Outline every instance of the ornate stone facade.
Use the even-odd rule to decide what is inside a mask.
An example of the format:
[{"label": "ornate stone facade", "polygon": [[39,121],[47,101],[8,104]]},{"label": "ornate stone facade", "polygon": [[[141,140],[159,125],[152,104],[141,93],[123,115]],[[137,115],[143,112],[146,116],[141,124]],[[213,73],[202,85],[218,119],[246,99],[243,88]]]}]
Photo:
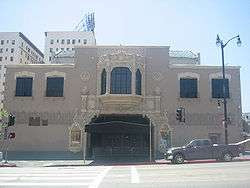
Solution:
[{"label": "ornate stone facade", "polygon": [[[57,65],[21,66],[13,65],[7,67],[8,73],[6,80],[6,89],[4,105],[7,110],[16,114],[17,118],[17,138],[11,150],[27,150],[29,143],[34,142],[30,150],[56,151],[60,150],[78,152],[91,147],[91,134],[85,132],[85,126],[91,123],[99,116],[110,115],[140,115],[149,121],[152,127],[153,149],[154,156],[171,145],[175,146],[184,144],[194,138],[207,138],[211,135],[218,135],[221,143],[224,137],[224,130],[222,126],[222,112],[217,105],[218,100],[211,97],[211,79],[220,77],[220,67],[210,66],[203,66],[199,64],[183,64],[179,65],[169,64],[169,47],[121,46],[80,47],[76,49],[75,65]],[[241,114],[240,81],[239,67],[227,67],[226,73],[230,86],[230,98],[228,102],[228,112],[230,117],[229,134],[229,141],[234,142],[240,140],[241,136],[240,118]],[[111,71],[118,66],[128,68],[131,73],[131,93],[112,94],[111,89]],[[14,97],[16,76],[33,76],[33,97]],[[64,77],[64,97],[48,97],[44,95],[46,88],[46,80],[47,76],[52,77]],[[197,98],[180,98],[180,78],[197,78],[198,92]],[[48,126],[32,127],[28,125],[30,117],[39,117],[48,121]],[[181,106],[186,110],[186,123],[179,123],[176,119],[176,109]],[[136,70],[141,72],[141,94],[136,93]],[[104,68],[106,72],[106,91],[101,94],[101,75]],[[35,136],[28,139],[26,132]]]}]

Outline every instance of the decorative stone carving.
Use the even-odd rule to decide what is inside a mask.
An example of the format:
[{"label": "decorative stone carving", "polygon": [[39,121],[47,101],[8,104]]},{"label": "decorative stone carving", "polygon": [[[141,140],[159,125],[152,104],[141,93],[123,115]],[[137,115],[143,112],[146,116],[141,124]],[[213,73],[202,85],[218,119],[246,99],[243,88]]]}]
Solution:
[{"label": "decorative stone carving", "polygon": [[45,78],[50,77],[64,77],[62,78],[66,79],[66,73],[57,71],[53,71],[45,73]]},{"label": "decorative stone carving", "polygon": [[[210,73],[209,76],[209,80],[213,79],[214,78],[222,78],[223,76],[221,72],[216,72],[218,73]],[[229,74],[225,74],[225,77],[230,80],[231,80],[231,75]]]},{"label": "decorative stone carving", "polygon": [[18,77],[30,77],[34,78],[35,77],[35,73],[33,72],[26,71],[22,71],[20,72],[16,72],[15,75],[15,79]]},{"label": "decorative stone carving", "polygon": [[154,72],[153,75],[153,79],[157,81],[161,81],[163,78],[163,77],[162,73],[158,72]]},{"label": "decorative stone carving", "polygon": [[184,72],[182,73],[178,73],[178,80],[180,80],[182,78],[197,78],[198,81],[200,78],[200,74],[191,72]]},{"label": "decorative stone carving", "polygon": [[88,81],[90,78],[90,73],[88,72],[83,72],[80,76],[80,77],[82,80],[83,81]]},{"label": "decorative stone carving", "polygon": [[88,88],[87,86],[83,86],[82,91],[83,95],[84,94],[87,92]]}]

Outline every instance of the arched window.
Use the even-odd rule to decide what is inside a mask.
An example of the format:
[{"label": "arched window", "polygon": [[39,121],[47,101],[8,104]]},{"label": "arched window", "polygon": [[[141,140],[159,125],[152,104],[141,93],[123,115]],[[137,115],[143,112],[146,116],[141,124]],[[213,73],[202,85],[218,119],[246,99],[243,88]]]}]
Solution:
[{"label": "arched window", "polygon": [[137,68],[136,75],[136,93],[137,95],[141,95],[141,76],[142,78],[140,70],[138,69]]},{"label": "arched window", "polygon": [[128,67],[117,67],[113,69],[111,73],[111,94],[131,94],[131,80],[132,74]]},{"label": "arched window", "polygon": [[103,69],[101,76],[101,95],[106,93],[106,74],[107,74],[105,69]]}]

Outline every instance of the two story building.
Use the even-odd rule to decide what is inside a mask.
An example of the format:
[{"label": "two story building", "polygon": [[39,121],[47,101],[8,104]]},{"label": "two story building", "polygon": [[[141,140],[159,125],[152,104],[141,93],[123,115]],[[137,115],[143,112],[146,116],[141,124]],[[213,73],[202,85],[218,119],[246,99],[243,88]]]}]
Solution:
[{"label": "two story building", "polygon": [[[215,143],[224,143],[223,108],[219,108],[218,104],[223,96],[222,89],[222,73],[220,66],[210,66],[200,65],[200,56],[192,53],[169,52],[169,46],[80,46],[75,49],[74,64],[51,64],[7,65],[6,85],[4,107],[10,112],[16,115],[16,123],[15,127],[16,137],[9,150],[23,152],[79,152],[86,151],[87,156],[94,158],[102,157],[107,158],[125,157],[126,158],[137,157],[148,158],[150,150],[154,158],[168,146],[180,146],[195,138],[209,138]],[[226,95],[228,103],[228,109],[229,123],[228,128],[229,142],[235,142],[241,140],[241,100],[240,77],[240,67],[234,66],[226,66]],[[185,122],[176,121],[176,111],[180,106],[185,110]]]}]

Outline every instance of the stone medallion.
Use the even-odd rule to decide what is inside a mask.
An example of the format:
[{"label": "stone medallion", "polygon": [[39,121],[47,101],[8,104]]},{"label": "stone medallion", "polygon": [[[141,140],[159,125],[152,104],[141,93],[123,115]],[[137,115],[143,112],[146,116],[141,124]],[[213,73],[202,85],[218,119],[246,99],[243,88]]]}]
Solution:
[{"label": "stone medallion", "polygon": [[158,72],[154,72],[153,75],[153,79],[157,81],[161,81],[163,78],[163,77],[162,73]]},{"label": "stone medallion", "polygon": [[90,78],[90,73],[88,72],[83,72],[80,76],[83,82],[84,81],[88,81]]}]

